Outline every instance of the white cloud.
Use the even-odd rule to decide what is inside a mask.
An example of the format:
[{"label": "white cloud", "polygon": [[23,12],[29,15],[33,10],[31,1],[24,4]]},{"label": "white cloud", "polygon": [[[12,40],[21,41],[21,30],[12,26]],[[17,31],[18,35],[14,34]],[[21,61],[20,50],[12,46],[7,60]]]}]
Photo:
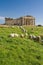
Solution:
[{"label": "white cloud", "polygon": [[0,20],[5,20],[5,17],[0,16]]}]

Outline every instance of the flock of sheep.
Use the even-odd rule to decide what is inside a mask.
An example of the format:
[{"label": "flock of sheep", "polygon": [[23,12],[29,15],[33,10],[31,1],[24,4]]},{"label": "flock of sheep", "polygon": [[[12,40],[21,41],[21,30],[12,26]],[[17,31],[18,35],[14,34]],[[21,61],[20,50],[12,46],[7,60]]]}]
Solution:
[{"label": "flock of sheep", "polygon": [[11,37],[18,37],[25,38],[26,37],[32,40],[40,42],[43,42],[42,37],[43,36],[37,36],[30,34],[29,36],[27,32],[21,25],[20,28],[25,34],[22,34],[12,33],[8,36]]},{"label": "flock of sheep", "polygon": [[26,34],[22,34],[12,33],[8,36],[10,37],[23,37],[21,38],[28,36],[27,31],[21,26],[17,27],[21,29],[23,33],[24,33]]},{"label": "flock of sheep", "polygon": [[11,37],[19,37],[23,38],[29,34],[26,33],[25,35],[23,34],[12,33],[8,36]]},{"label": "flock of sheep", "polygon": [[29,38],[29,39],[39,42],[43,42],[42,38],[43,37],[39,36],[32,35],[30,33]]},{"label": "flock of sheep", "polygon": [[42,36],[37,36],[30,34],[29,36],[26,32],[25,34],[20,34],[20,35],[16,33],[12,33],[8,36],[14,38],[14,37],[18,37],[25,38],[26,37],[32,40],[40,42],[43,42],[42,38],[40,37]]}]

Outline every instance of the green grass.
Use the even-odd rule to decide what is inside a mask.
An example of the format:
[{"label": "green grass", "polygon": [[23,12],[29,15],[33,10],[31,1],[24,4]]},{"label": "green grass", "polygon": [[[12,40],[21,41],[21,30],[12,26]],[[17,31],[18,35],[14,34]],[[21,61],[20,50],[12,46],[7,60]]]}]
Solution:
[{"label": "green grass", "polygon": [[28,34],[40,35],[43,35],[43,27],[33,26],[23,26],[27,31]]},{"label": "green grass", "polygon": [[[34,41],[27,38],[19,38],[21,37],[17,38],[12,38],[8,37],[9,34],[13,32],[14,33],[18,33],[19,34],[23,33],[21,29],[16,26],[13,28],[12,27],[6,28],[2,27],[4,28],[0,28],[0,65],[43,65],[43,45],[40,44],[42,43],[34,42]],[[33,27],[26,26],[22,26],[27,30],[28,34],[42,35],[40,34],[42,33],[43,35],[43,27],[34,27],[33,31],[32,29]]]}]

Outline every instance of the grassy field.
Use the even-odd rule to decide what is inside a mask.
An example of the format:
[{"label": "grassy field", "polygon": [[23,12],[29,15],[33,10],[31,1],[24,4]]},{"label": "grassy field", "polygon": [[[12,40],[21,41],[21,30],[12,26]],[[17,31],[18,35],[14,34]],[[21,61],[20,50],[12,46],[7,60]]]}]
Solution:
[{"label": "grassy field", "polygon": [[[11,33],[15,33],[22,34],[23,33],[24,34],[21,29],[17,26],[13,27],[4,28],[6,27],[0,27],[0,65],[43,65],[43,45],[39,44],[41,43],[35,42],[34,41],[27,38],[23,38],[17,37],[19,38],[12,38],[7,36]],[[28,34],[40,35],[43,34],[43,27],[39,27],[29,26],[23,26],[27,31]]]}]

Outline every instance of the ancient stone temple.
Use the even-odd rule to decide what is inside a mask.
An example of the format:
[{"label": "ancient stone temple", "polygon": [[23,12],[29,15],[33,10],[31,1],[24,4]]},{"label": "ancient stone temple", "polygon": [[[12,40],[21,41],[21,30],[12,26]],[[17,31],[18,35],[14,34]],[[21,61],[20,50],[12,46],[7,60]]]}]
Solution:
[{"label": "ancient stone temple", "polygon": [[35,25],[35,18],[32,16],[31,16],[27,15],[29,16],[24,16],[16,19],[10,18],[5,18],[5,24],[8,25],[21,25],[19,26],[26,25]]}]

